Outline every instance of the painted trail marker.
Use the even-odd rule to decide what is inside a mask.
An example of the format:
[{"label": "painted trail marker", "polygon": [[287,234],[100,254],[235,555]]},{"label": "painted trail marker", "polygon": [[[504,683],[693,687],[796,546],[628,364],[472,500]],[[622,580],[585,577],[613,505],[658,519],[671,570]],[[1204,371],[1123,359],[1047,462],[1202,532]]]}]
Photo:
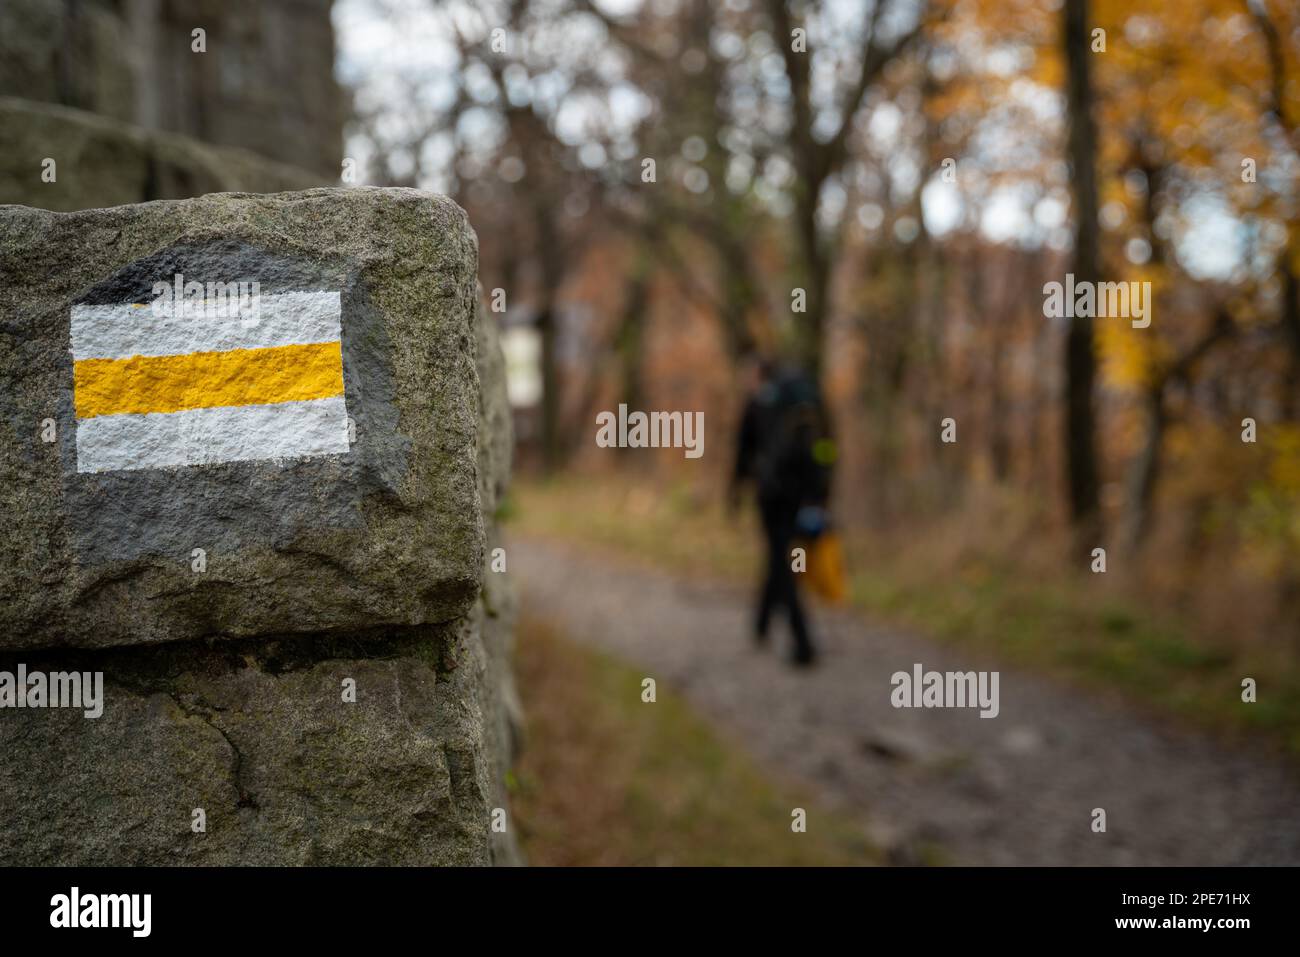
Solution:
[{"label": "painted trail marker", "polygon": [[150,304],[75,305],[71,312],[71,349],[74,361],[77,472],[165,468],[262,459],[302,458],[349,451],[341,346],[340,295],[337,291],[297,291],[261,296],[255,321],[236,310],[216,315],[201,308],[154,309]]},{"label": "painted trail marker", "polygon": [[[355,188],[272,195],[215,194],[197,199],[59,214],[25,207],[0,207],[0,494],[7,524],[0,555],[0,651],[340,633],[453,621],[469,612],[481,592],[489,460],[508,460],[480,423],[485,392],[477,366],[476,241],[464,213],[448,199],[412,190]],[[507,427],[505,413],[493,412],[492,434]],[[194,549],[205,552],[204,574],[195,574]]]}]

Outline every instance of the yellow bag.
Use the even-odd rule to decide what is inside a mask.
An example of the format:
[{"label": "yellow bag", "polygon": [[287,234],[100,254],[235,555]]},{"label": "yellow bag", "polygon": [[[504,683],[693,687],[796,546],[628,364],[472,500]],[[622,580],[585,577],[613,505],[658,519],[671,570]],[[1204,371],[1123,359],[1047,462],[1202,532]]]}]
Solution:
[{"label": "yellow bag", "polygon": [[847,599],[847,578],[841,541],[836,531],[828,530],[806,545],[807,563],[806,580],[813,593],[830,602],[839,604]]}]

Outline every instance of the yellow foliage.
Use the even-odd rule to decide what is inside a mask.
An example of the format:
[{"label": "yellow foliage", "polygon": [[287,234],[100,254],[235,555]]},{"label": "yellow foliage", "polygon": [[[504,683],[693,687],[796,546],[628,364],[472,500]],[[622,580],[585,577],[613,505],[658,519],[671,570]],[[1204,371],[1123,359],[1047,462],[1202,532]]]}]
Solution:
[{"label": "yellow foliage", "polygon": [[1292,495],[1300,495],[1300,425],[1279,423],[1268,427],[1268,442],[1270,457],[1268,476],[1269,484],[1280,492]]}]

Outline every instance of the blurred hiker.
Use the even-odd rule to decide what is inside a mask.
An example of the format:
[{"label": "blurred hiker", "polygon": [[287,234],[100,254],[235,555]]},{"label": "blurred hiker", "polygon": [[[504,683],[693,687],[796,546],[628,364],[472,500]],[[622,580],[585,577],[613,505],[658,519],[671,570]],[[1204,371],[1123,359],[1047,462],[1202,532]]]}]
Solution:
[{"label": "blurred hiker", "polygon": [[767,548],[767,567],[755,621],[755,640],[765,643],[774,609],[785,608],[794,638],[793,663],[806,666],[814,662],[815,652],[792,565],[792,547],[797,539],[813,540],[825,527],[825,507],[829,492],[831,449],[823,406],[815,382],[793,368],[778,368],[761,361],[755,364],[750,395],[741,420],[731,492],[733,508],[738,501],[741,487],[753,481]]}]

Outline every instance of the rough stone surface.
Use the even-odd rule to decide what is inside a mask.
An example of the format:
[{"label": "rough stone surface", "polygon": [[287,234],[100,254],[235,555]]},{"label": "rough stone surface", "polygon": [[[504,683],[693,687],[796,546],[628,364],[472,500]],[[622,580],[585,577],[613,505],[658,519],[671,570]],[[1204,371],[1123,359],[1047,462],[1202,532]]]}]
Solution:
[{"label": "rough stone surface", "polygon": [[[326,185],[323,175],[275,162],[243,149],[211,146],[177,134],[153,131],[77,109],[0,96],[0,137],[7,145],[0,153],[0,204],[18,204],[59,211],[106,207],[164,199],[180,199],[213,192],[231,191],[272,192]],[[55,160],[55,182],[42,181],[44,158]]]},{"label": "rough stone surface", "polygon": [[[480,494],[487,537],[483,590],[478,609],[486,663],[486,733],[493,762],[491,778],[495,785],[494,807],[508,808],[509,799],[504,786],[522,743],[523,708],[512,674],[517,601],[507,564],[497,561],[498,554],[508,562],[496,517],[508,489],[513,443],[511,412],[504,384],[506,373],[497,324],[484,308],[480,289],[477,328],[480,384],[480,427],[479,466]],[[512,830],[492,833],[494,861],[509,866],[523,863]]]},{"label": "rough stone surface", "polygon": [[[345,102],[333,72],[335,43],[330,13],[332,0],[169,0],[5,0],[0,5],[0,95],[71,106],[153,130],[167,130],[214,144],[246,148],[276,160],[316,171],[334,183],[340,174]],[[194,52],[192,31],[200,25],[206,32],[206,53]],[[168,197],[144,196],[118,202]]]},{"label": "rough stone surface", "polygon": [[[471,621],[406,630],[399,635],[357,635],[344,639],[249,640],[208,648],[187,644],[22,657],[28,668],[102,670],[106,675],[104,714],[91,721],[76,710],[13,711],[0,715],[0,744],[6,760],[0,779],[0,858],[11,864],[149,865],[158,864],[485,864],[491,861],[488,839],[493,766],[484,746],[485,659]],[[356,703],[343,702],[342,681],[356,681]],[[203,834],[191,830],[196,807],[207,816]]]},{"label": "rough stone surface", "polygon": [[[356,188],[260,196],[228,194],[63,215],[19,207],[0,207],[0,505],[9,526],[0,546],[0,649],[145,644],[187,639],[330,632],[453,621],[467,614],[480,592],[485,536],[478,469],[502,452],[477,448],[479,397],[475,311],[477,244],[461,210],[445,198],[413,190]],[[147,303],[152,284],[177,274],[198,282],[259,280],[263,294],[296,290],[336,290],[340,293],[344,398],[356,432],[349,452],[333,455],[94,473],[79,472],[69,317],[74,304]],[[207,571],[194,571],[193,549],[204,549]],[[49,419],[57,427],[57,441],[43,442]]]},{"label": "rough stone surface", "polygon": [[[364,291],[363,342],[352,343],[354,362],[379,343],[363,383],[396,409],[392,463],[362,459],[354,483],[378,502],[362,498],[362,525],[328,537],[304,564],[231,581],[204,621],[218,626],[184,641],[88,642],[74,649],[54,631],[27,630],[25,640],[0,648],[0,671],[103,671],[105,678],[103,715],[89,720],[78,709],[0,709],[0,859],[12,864],[152,865],[165,864],[461,865],[520,862],[512,831],[492,831],[493,809],[508,808],[506,774],[517,738],[517,701],[509,669],[515,599],[506,575],[490,568],[497,507],[506,488],[511,447],[503,368],[495,324],[474,302],[475,241],[459,210],[445,200],[411,190],[327,191],[263,198],[226,196],[142,208],[149,230],[173,220],[172,230],[148,240],[141,220],[123,217],[117,264],[157,249],[200,248],[219,235],[223,254],[260,244],[289,275],[343,277],[348,288]],[[3,442],[6,515],[20,524],[46,493],[68,505],[63,450],[42,449],[14,429]],[[47,352],[35,332],[50,308],[7,313],[2,330],[4,429],[37,391],[17,377],[15,351],[38,358]],[[168,569],[147,556],[124,565],[128,593],[100,611],[117,625],[159,634],[132,605],[167,606],[170,594],[148,599],[149,582]],[[416,623],[356,617],[338,593],[370,588],[361,577],[391,575],[393,595],[404,588]],[[20,235],[42,235],[61,268],[74,268],[56,252],[70,234],[65,217],[12,209],[0,211]],[[274,479],[258,467],[230,474],[211,488],[211,496],[236,496],[230,515],[274,492]],[[263,627],[250,637],[230,634],[223,616],[265,581],[285,591],[262,599]],[[400,516],[405,541],[371,546],[372,566],[352,568],[347,559],[352,535],[371,536],[389,511]],[[39,603],[77,569],[58,566],[21,583],[23,607]],[[294,580],[311,586],[313,630],[286,610]],[[64,301],[98,287],[90,279],[50,277]],[[5,277],[18,280],[37,265],[5,250]],[[382,414],[358,424],[359,444],[370,429],[384,436]],[[23,550],[6,546],[1,565],[11,577]],[[146,538],[169,516],[154,513],[139,525]],[[355,704],[343,699],[346,679],[356,682]],[[344,310],[344,363],[349,362],[348,315]],[[53,561],[59,540],[36,553]],[[186,609],[205,608],[201,588]],[[192,825],[200,807],[206,820],[201,834]],[[466,593],[438,589],[463,579]],[[298,229],[301,219],[312,223],[310,242]],[[25,620],[5,601],[8,621]],[[103,216],[74,217],[95,227]],[[201,230],[204,215],[221,225]],[[170,620],[187,623],[178,605]]]},{"label": "rough stone surface", "polygon": [[135,115],[136,99],[131,63],[140,43],[115,9],[99,0],[69,4],[61,0],[7,0],[0,4],[0,94],[73,106],[130,122]]}]

